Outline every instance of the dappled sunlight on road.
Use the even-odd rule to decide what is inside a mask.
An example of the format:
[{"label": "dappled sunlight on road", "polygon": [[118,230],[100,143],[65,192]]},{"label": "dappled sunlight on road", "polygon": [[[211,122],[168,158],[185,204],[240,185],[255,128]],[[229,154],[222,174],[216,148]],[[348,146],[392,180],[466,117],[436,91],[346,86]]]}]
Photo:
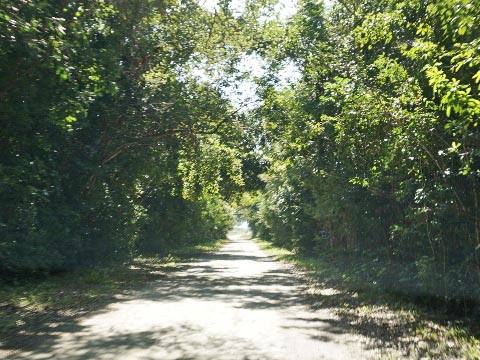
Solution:
[{"label": "dappled sunlight on road", "polygon": [[17,359],[248,359],[335,359],[379,357],[371,350],[367,350],[365,339],[348,333],[343,323],[327,310],[311,310],[305,296],[306,286],[284,265],[267,255],[251,240],[248,227],[237,226],[229,235],[231,241],[218,252],[206,255],[198,261],[180,264],[176,270],[168,273],[165,279],[150,284],[141,290],[122,297],[101,311],[72,325],[72,329],[32,350],[19,354]]}]

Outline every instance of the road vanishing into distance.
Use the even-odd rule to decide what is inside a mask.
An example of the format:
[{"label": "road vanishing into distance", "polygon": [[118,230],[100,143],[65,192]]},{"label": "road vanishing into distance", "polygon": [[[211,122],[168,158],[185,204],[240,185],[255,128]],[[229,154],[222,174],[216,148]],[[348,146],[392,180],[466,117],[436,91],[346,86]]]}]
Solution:
[{"label": "road vanishing into distance", "polygon": [[306,359],[377,359],[386,357],[383,351],[369,344],[368,339],[349,332],[348,327],[328,309],[313,309],[306,295],[307,285],[286,265],[269,256],[251,239],[246,227],[237,226],[229,235],[230,241],[217,252],[205,255],[196,261],[180,264],[177,270],[167,273],[163,279],[150,283],[138,291],[133,291],[102,309],[72,323],[69,330],[50,340],[45,341],[31,349],[16,353],[14,359],[67,359],[71,360],[90,359],[192,359],[240,359],[245,360]]}]

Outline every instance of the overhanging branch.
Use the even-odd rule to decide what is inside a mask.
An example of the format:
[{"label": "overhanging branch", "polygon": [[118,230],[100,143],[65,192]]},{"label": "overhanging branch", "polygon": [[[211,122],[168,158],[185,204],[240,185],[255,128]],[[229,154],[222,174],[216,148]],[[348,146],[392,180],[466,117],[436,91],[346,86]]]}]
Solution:
[{"label": "overhanging branch", "polygon": [[228,114],[215,125],[212,130],[204,131],[200,130],[195,132],[192,128],[176,129],[171,129],[161,133],[157,134],[153,134],[137,137],[119,146],[114,150],[102,161],[101,165],[105,165],[114,159],[119,155],[125,150],[135,145],[138,145],[150,140],[160,139],[169,137],[174,135],[183,133],[193,135],[197,134],[200,135],[212,135],[218,133],[223,126],[229,121],[233,119],[231,118],[238,113],[242,108],[240,108]]},{"label": "overhanging branch", "polygon": [[191,131],[187,129],[173,129],[171,130],[167,130],[165,133],[147,135],[135,138],[131,141],[123,144],[119,146],[112,152],[102,161],[102,165],[103,165],[111,161],[115,158],[121,153],[128,148],[134,145],[137,145],[145,141],[150,140],[165,138],[179,133],[187,133]]}]

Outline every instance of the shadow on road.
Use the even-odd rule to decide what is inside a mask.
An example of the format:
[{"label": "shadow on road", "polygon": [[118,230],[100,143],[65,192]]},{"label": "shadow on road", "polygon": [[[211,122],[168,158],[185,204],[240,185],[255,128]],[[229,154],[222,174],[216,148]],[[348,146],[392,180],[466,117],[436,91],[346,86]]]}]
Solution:
[{"label": "shadow on road", "polygon": [[[24,342],[23,349],[15,358],[20,359],[43,359],[47,355],[60,359],[113,359],[130,358],[134,352],[141,359],[261,359],[267,360],[293,358],[346,358],[350,356],[350,346],[358,346],[360,340],[350,334],[352,328],[345,320],[334,316],[324,308],[319,310],[318,301],[304,295],[307,285],[287,267],[268,256],[249,240],[237,237],[218,253],[208,254],[196,261],[182,264],[159,280],[147,285],[143,289],[118,296],[109,303],[83,317],[74,318],[60,317],[56,318],[57,323],[44,322],[41,330],[34,334],[28,334],[29,340]],[[298,353],[288,355],[290,342],[300,349]],[[367,345],[363,343],[362,351],[366,351]],[[3,348],[16,345],[7,343]]]}]

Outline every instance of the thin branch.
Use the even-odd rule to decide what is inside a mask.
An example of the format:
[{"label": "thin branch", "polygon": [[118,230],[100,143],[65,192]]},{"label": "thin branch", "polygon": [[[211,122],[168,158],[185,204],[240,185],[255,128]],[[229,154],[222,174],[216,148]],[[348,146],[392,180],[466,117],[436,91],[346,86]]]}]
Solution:
[{"label": "thin branch", "polygon": [[164,138],[183,133],[192,135],[196,133],[200,135],[210,135],[218,133],[222,126],[223,126],[233,118],[231,117],[235,115],[243,108],[239,108],[227,115],[215,125],[213,129],[208,131],[196,131],[192,128],[188,129],[187,128],[179,129],[173,129],[157,134],[152,134],[138,137],[134,138],[130,141],[123,144],[119,146],[112,152],[102,161],[102,165],[103,165],[113,160],[125,150],[131,147],[131,146],[140,144],[146,141]]},{"label": "thin branch", "polygon": [[351,7],[347,5],[347,1],[343,0],[338,0],[338,4],[339,2],[350,14],[354,16],[355,15],[355,11],[350,8]]},{"label": "thin branch", "polygon": [[121,153],[125,150],[134,145],[137,145],[142,142],[147,140],[158,139],[168,137],[178,133],[186,133],[190,131],[186,129],[172,129],[160,134],[153,134],[135,138],[131,141],[123,144],[119,146],[108,156],[102,161],[102,165],[106,164],[115,158]]}]

